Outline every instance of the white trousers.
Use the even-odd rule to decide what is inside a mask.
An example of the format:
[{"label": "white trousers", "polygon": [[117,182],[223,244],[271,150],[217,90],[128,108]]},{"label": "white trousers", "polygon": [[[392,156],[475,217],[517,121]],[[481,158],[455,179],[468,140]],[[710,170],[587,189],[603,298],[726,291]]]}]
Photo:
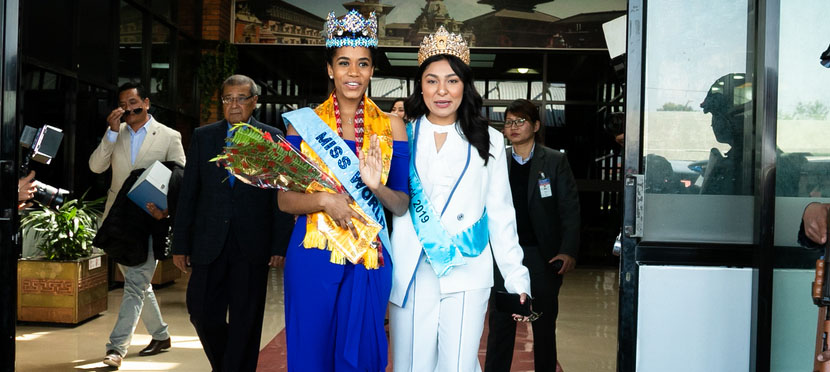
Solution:
[{"label": "white trousers", "polygon": [[483,330],[490,288],[479,289],[445,294],[441,294],[438,278],[431,267],[422,256],[407,294],[404,308],[391,304],[389,310],[394,372],[428,372],[437,371],[480,372],[481,368],[478,358],[478,351]]}]

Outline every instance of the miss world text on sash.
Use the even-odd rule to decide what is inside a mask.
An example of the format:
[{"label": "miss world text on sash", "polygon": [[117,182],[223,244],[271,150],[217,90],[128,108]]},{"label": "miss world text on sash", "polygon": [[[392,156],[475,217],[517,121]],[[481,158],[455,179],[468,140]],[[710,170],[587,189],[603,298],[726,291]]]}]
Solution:
[{"label": "miss world text on sash", "polygon": [[373,218],[382,228],[378,235],[383,245],[389,249],[389,238],[385,216],[382,206],[377,198],[362,181],[359,170],[359,161],[357,157],[349,148],[342,138],[340,137],[310,108],[304,108],[282,114],[283,118],[293,126],[300,136],[323,161],[361,209]]}]

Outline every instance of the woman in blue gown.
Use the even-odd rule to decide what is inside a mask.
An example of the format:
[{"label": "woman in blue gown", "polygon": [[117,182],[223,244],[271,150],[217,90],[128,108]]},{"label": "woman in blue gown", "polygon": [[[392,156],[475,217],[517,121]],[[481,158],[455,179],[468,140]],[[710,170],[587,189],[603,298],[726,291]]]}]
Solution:
[{"label": "woman in blue gown", "polygon": [[[307,225],[308,217],[324,211],[341,229],[354,229],[353,221],[361,219],[348,205],[352,199],[348,194],[279,192],[279,206],[284,211],[298,216],[286,255],[285,280],[285,305],[288,371],[384,371],[388,361],[387,341],[384,326],[384,318],[391,288],[392,264],[385,245],[379,244],[377,250],[378,265],[337,260],[330,250],[308,247],[307,233],[316,228],[316,224]],[[367,20],[354,10],[337,20],[332,12],[326,24],[327,48],[327,69],[334,88],[328,99],[313,111],[330,127],[359,158],[361,180],[381,204],[397,215],[403,215],[408,205],[408,172],[409,154],[404,123],[394,115],[387,116],[365,95],[373,70],[373,56],[377,43],[377,23],[373,12]],[[293,122],[287,129],[287,139],[305,153],[311,151],[298,132],[303,133],[302,122]]]}]

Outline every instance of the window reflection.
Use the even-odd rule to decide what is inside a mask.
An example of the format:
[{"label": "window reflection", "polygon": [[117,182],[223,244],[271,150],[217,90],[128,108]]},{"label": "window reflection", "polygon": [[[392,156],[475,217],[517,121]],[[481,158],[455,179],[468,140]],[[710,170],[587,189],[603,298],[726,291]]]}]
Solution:
[{"label": "window reflection", "polygon": [[481,79],[478,79],[474,81],[474,85],[477,91],[482,97],[482,98],[487,99],[486,92],[486,85],[485,81]]},{"label": "window reflection", "polygon": [[[566,99],[566,84],[562,83],[549,83],[547,92],[543,92],[541,81],[531,82],[530,100],[535,101],[544,99],[547,101],[555,101],[564,102]],[[543,124],[547,126],[558,127],[563,127],[565,124],[565,106],[562,104],[546,104]]]},{"label": "window reflection", "polygon": [[748,243],[752,241],[754,158],[754,124],[752,94],[753,46],[755,39],[749,1],[726,2],[713,0],[691,2],[679,0],[650,2],[647,14],[645,101],[643,144],[645,182],[644,241],[679,241]]},{"label": "window reflection", "polygon": [[405,79],[390,77],[373,77],[371,80],[371,94],[373,97],[396,98],[403,98],[408,97],[409,94],[407,84],[407,80]]},{"label": "window reflection", "polygon": [[[72,32],[66,32],[74,28],[73,17],[67,15],[73,14],[74,2],[64,1],[33,0],[19,2],[22,10],[20,14],[20,38],[22,51],[25,56],[35,58],[51,65],[66,69],[74,69],[73,56],[73,37]],[[7,11],[12,12],[11,5]],[[50,11],[41,11],[48,8]],[[14,9],[15,15],[18,9]]]},{"label": "window reflection", "polygon": [[170,57],[171,53],[170,34],[171,34],[170,28],[154,20],[152,26],[152,51],[151,56],[152,60],[151,69],[151,81],[149,85],[151,97],[156,101],[160,102],[167,103],[169,97],[171,69]]},{"label": "window reflection", "polygon": [[152,0],[152,8],[154,12],[158,15],[165,17],[169,19],[171,18],[171,4],[170,0]]},{"label": "window reflection", "polygon": [[[176,102],[179,109],[184,113],[196,117],[199,109],[198,94],[196,91],[196,68],[189,67],[187,68],[178,68],[176,76],[177,82],[177,88],[175,94],[177,98]],[[191,47],[194,43],[189,39],[180,36],[178,42],[178,56],[177,61],[180,66],[198,66],[199,58],[198,49]]]},{"label": "window reflection", "polygon": [[[723,195],[751,195],[752,183],[752,85],[744,73],[730,73],[720,77],[712,83],[699,105],[703,116],[691,104],[690,99],[684,104],[665,102],[653,117],[665,118],[678,125],[679,135],[676,139],[678,148],[664,148],[665,154],[649,153],[646,158],[646,191],[652,193],[696,194]],[[712,132],[703,132],[702,126],[706,122]],[[684,126],[698,128],[698,133],[693,133]],[[698,138],[688,138],[683,135],[692,135]],[[704,146],[712,146],[707,152]]]},{"label": "window reflection", "polygon": [[120,15],[118,65],[118,85],[131,81],[139,82],[141,78],[142,44],[142,32],[143,16],[142,12],[122,1],[121,6]]},{"label": "window reflection", "polygon": [[[82,21],[78,22],[78,51],[76,55],[78,59],[78,74],[88,79],[107,80],[111,79],[113,68],[112,34],[109,30],[114,28],[114,20],[110,17],[114,5],[110,2],[102,2],[80,1],[78,5],[78,12],[83,15],[81,19],[94,20],[94,22]],[[58,27],[51,30],[60,30]]]},{"label": "window reflection", "polygon": [[743,186],[752,180],[743,178],[744,150],[744,130],[747,119],[751,118],[752,110],[751,100],[752,94],[751,83],[746,81],[745,73],[726,74],[714,82],[700,106],[705,114],[711,114],[711,127],[717,143],[728,145],[730,150],[723,154],[719,148],[713,147],[710,151],[708,160],[704,163],[698,163],[701,168],[703,178],[700,193],[705,194],[728,195],[751,194],[749,188]]},{"label": "window reflection", "polygon": [[496,100],[506,100],[527,99],[528,85],[528,81],[514,81],[492,80],[489,83],[489,88],[487,92],[487,99]]}]

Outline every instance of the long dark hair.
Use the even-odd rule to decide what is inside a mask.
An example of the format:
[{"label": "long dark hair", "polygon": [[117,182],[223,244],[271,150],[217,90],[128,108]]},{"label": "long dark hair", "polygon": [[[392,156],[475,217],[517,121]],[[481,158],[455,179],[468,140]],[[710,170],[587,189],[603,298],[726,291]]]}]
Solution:
[{"label": "long dark hair", "polygon": [[476,90],[474,85],[472,69],[458,58],[450,55],[441,54],[433,56],[427,59],[420,65],[412,94],[407,98],[404,104],[406,116],[414,120],[429,113],[428,108],[423,100],[421,82],[425,69],[432,63],[441,60],[446,60],[452,69],[462,82],[464,87],[462,100],[457,110],[457,119],[463,135],[470,144],[474,147],[487,165],[489,155],[490,138],[488,130],[490,122],[480,113],[484,101]]}]

